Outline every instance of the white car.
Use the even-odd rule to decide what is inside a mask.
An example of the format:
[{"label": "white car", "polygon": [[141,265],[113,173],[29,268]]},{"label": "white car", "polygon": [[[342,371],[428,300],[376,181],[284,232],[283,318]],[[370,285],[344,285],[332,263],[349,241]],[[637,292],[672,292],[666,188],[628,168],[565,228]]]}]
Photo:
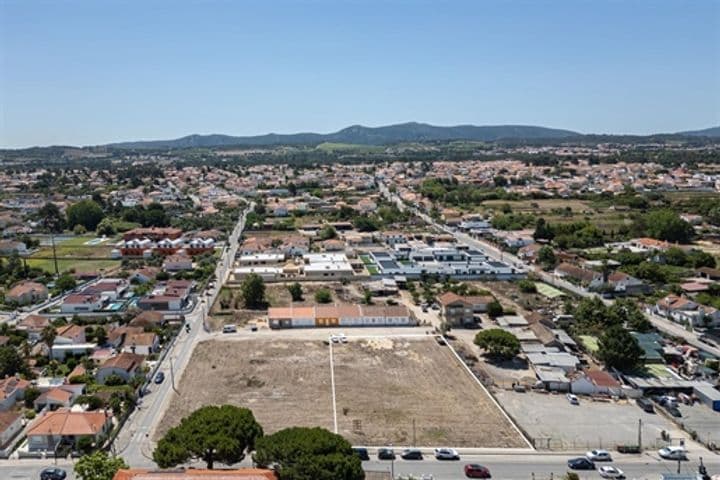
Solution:
[{"label": "white car", "polygon": [[566,396],[567,399],[571,405],[579,405],[579,400],[577,396],[573,394],[569,393]]},{"label": "white car", "polygon": [[661,458],[669,460],[687,460],[687,452],[684,447],[674,446],[669,446],[658,450],[658,454]]},{"label": "white car", "polygon": [[603,466],[598,469],[598,472],[602,478],[615,479],[624,479],[626,478],[623,471],[615,467],[611,466]]},{"label": "white car", "polygon": [[456,449],[448,448],[436,448],[434,451],[436,459],[441,460],[460,460],[460,456]]},{"label": "white car", "polygon": [[592,461],[612,461],[611,453],[606,450],[593,450],[586,453],[585,457]]}]

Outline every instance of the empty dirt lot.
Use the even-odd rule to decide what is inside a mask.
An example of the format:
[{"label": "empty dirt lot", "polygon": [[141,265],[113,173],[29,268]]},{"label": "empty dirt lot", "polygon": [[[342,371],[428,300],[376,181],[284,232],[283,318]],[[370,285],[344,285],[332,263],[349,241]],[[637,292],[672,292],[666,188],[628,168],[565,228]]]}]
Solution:
[{"label": "empty dirt lot", "polygon": [[[440,347],[433,339],[389,338],[355,339],[351,335],[349,344],[333,345],[339,433],[356,445],[410,445],[413,441],[413,419],[415,423],[415,443],[419,446],[495,447],[527,447],[523,440],[483,391],[460,365],[447,347]],[[320,426],[333,430],[333,413],[328,346],[318,341],[285,340],[279,339],[239,339],[228,341],[210,341],[199,344],[180,383],[181,391],[194,393],[174,397],[158,430],[161,434],[191,411],[203,405],[228,403],[251,408],[267,433],[293,425]]]}]

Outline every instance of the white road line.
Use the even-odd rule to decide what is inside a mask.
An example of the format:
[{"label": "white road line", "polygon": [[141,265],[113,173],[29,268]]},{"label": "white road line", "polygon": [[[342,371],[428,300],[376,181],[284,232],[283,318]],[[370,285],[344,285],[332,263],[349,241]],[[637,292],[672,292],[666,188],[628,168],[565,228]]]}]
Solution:
[{"label": "white road line", "polygon": [[331,375],[331,390],[332,394],[333,414],[334,429],[334,433],[338,433],[337,409],[336,402],[336,396],[334,374],[333,347],[332,340],[329,343],[330,375]]}]

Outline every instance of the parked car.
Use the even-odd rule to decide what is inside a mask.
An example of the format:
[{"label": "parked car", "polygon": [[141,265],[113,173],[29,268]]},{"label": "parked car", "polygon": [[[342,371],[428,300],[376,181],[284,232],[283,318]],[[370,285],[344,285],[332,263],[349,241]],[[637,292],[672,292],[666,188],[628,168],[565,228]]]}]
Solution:
[{"label": "parked car", "polygon": [[236,325],[231,325],[233,324],[229,325],[226,325],[224,326],[222,331],[224,334],[231,333],[235,333],[237,332],[237,328]]},{"label": "parked car", "polygon": [[464,471],[467,478],[473,478],[490,479],[491,477],[490,471],[487,467],[477,464],[469,464],[464,466]]},{"label": "parked car", "polygon": [[676,446],[669,446],[658,450],[658,454],[661,458],[669,460],[687,460],[687,452],[684,447]]},{"label": "parked car", "polygon": [[401,454],[401,458],[407,460],[422,460],[423,458],[422,452],[418,449],[405,449]]},{"label": "parked car", "polygon": [[359,457],[361,461],[365,461],[370,460],[369,454],[368,453],[368,449],[364,448],[357,447],[352,449],[354,454]]},{"label": "parked car", "polygon": [[155,377],[154,381],[156,384],[160,384],[164,381],[165,377],[165,374],[162,372],[158,372]]},{"label": "parked car", "polygon": [[611,454],[606,450],[593,450],[586,453],[586,458],[592,461],[612,461]]},{"label": "parked car", "polygon": [[49,467],[42,470],[40,476],[40,480],[64,480],[67,475],[65,470],[55,467]]},{"label": "parked car", "polygon": [[436,459],[441,460],[460,460],[459,453],[455,449],[449,448],[437,448],[434,450]]},{"label": "parked car", "polygon": [[611,466],[603,466],[598,469],[598,472],[602,478],[615,479],[624,479],[626,478],[623,471],[615,467]]},{"label": "parked car", "polygon": [[655,413],[653,404],[649,399],[645,398],[639,398],[636,402],[639,407],[647,413]]},{"label": "parked car", "polygon": [[672,416],[677,418],[681,418],[682,414],[680,410],[675,406],[670,406],[672,407],[666,407],[666,411]]},{"label": "parked car", "polygon": [[578,457],[567,460],[568,468],[575,470],[595,470],[595,466],[594,462],[585,457]]},{"label": "parked car", "polygon": [[377,455],[379,460],[394,460],[396,457],[394,452],[393,449],[387,448],[380,448]]},{"label": "parked car", "polygon": [[579,405],[579,400],[577,396],[573,394],[569,393],[566,396],[567,399],[571,405]]}]

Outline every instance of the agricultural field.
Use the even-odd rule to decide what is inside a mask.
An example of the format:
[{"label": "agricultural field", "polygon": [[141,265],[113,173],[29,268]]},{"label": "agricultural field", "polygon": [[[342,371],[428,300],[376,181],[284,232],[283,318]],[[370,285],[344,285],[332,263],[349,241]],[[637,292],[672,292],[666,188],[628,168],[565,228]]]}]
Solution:
[{"label": "agricultural field", "polygon": [[[406,445],[413,442],[413,421],[415,425],[415,443],[419,446],[526,447],[523,439],[492,401],[488,395],[463,368],[447,347],[439,346],[434,340],[380,337],[369,339],[350,339],[350,343],[333,345],[334,372],[338,431],[354,444],[371,445]],[[175,394],[156,432],[156,437],[163,434],[184,416],[202,405],[227,403],[251,408],[268,434],[289,426],[319,426],[333,430],[333,402],[330,369],[330,347],[319,340],[236,337],[231,340],[213,340],[202,342],[197,346],[180,382],[180,395]]]},{"label": "agricultural field", "polygon": [[618,211],[596,205],[589,201],[574,199],[530,199],[517,201],[495,200],[485,201],[478,209],[479,213],[488,214],[492,212],[499,213],[508,204],[513,214],[531,214],[537,217],[542,217],[550,223],[566,223],[586,220],[590,220],[601,229],[615,229],[621,225],[630,222],[628,212]]},{"label": "agricultural field", "polygon": [[[119,267],[121,263],[119,260],[102,259],[94,260],[85,260],[62,258],[58,254],[58,268],[61,273],[72,270],[78,272],[98,271],[102,270],[107,271]],[[49,272],[55,272],[54,262],[52,258],[34,258],[30,257],[27,261],[28,266],[42,269]]]},{"label": "agricultural field", "polygon": [[536,282],[535,285],[538,292],[539,293],[551,299],[561,297],[565,295],[563,292],[552,286],[541,282]]}]

